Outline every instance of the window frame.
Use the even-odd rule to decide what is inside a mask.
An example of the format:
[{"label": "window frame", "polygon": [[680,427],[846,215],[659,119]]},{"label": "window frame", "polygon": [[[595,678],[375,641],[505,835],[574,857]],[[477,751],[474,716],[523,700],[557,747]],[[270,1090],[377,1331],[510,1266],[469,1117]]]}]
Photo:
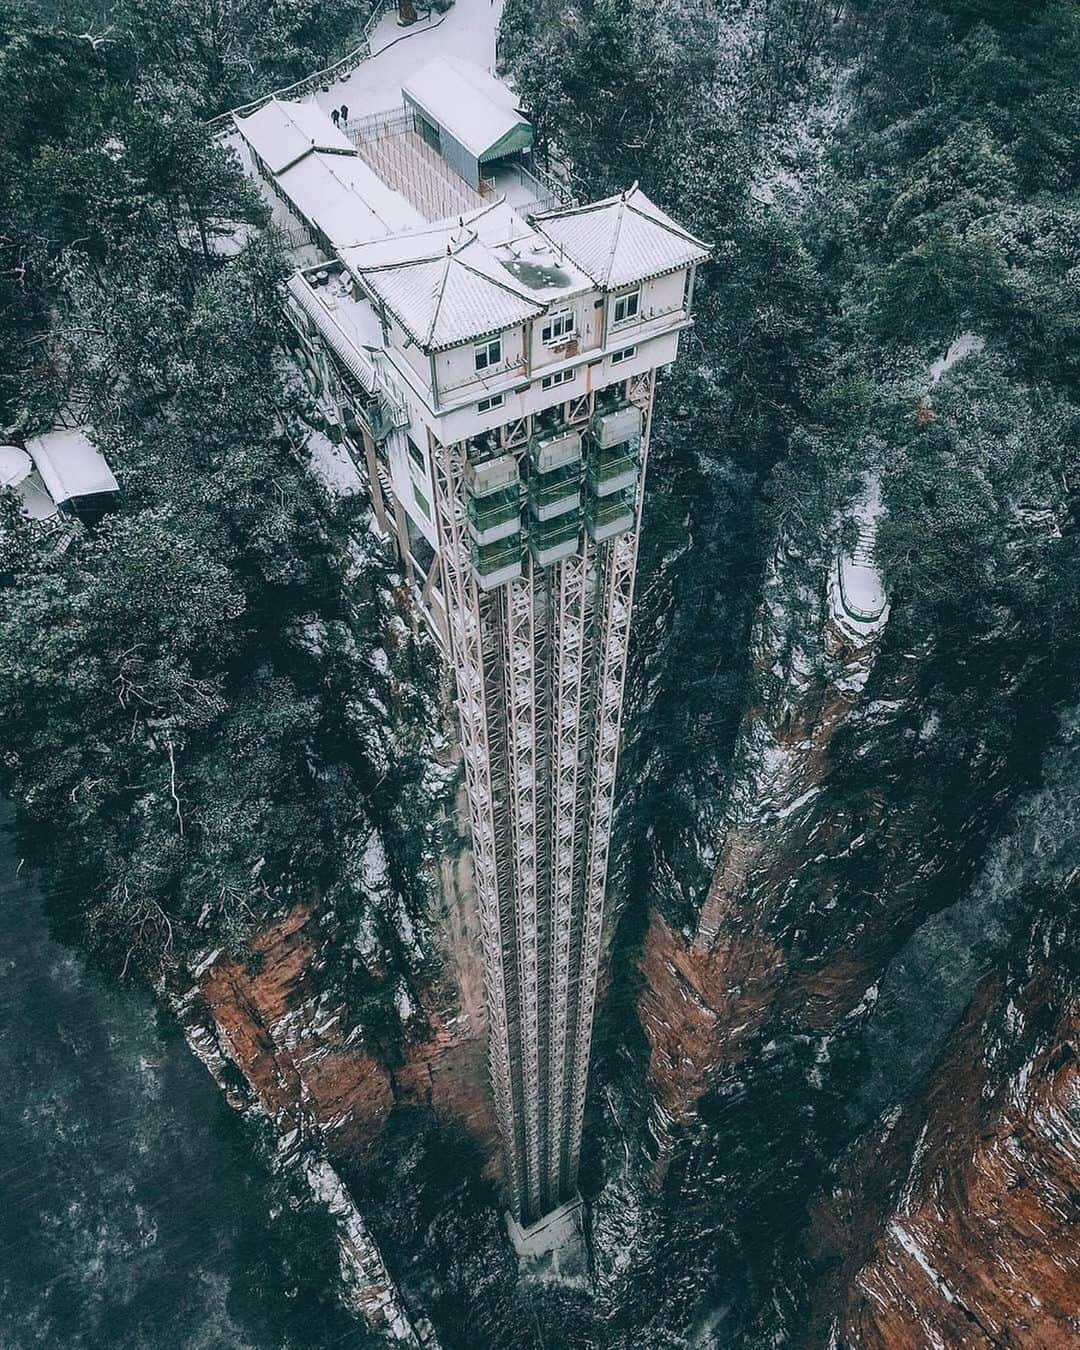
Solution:
[{"label": "window frame", "polygon": [[633,345],[612,353],[610,357],[610,363],[613,365],[619,364],[632,359],[637,355],[637,346]]},{"label": "window frame", "polygon": [[[641,285],[617,293],[613,296],[612,309],[612,327],[622,326],[640,318],[641,308]],[[619,312],[620,306],[624,307],[621,316]],[[633,300],[632,308],[628,307]]]},{"label": "window frame", "polygon": [[[547,314],[541,325],[541,342],[546,346],[556,346],[572,340],[577,336],[576,321],[577,315],[573,308],[566,308]],[[555,333],[555,326],[567,320],[570,326]]]},{"label": "window frame", "polygon": [[477,413],[482,414],[502,408],[505,403],[505,393],[497,393],[479,400],[477,404]]},{"label": "window frame", "polygon": [[502,364],[503,357],[502,348],[502,336],[499,334],[473,346],[474,364],[475,373],[479,373],[490,370]]},{"label": "window frame", "polygon": [[416,471],[426,476],[428,467],[425,453],[408,434],[406,434],[407,450],[407,455],[410,463]]},{"label": "window frame", "polygon": [[545,392],[553,388],[572,382],[576,374],[576,370],[572,369],[559,370],[541,378],[541,390]]}]

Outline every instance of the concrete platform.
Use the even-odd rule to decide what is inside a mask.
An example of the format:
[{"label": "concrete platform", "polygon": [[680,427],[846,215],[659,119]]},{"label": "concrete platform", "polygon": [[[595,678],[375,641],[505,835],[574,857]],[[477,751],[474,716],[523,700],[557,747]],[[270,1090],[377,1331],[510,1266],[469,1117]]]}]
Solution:
[{"label": "concrete platform", "polygon": [[509,1235],[518,1257],[521,1278],[527,1282],[556,1282],[584,1288],[589,1284],[588,1261],[583,1228],[581,1198],[576,1196],[530,1226],[521,1227],[508,1212],[506,1218]]}]

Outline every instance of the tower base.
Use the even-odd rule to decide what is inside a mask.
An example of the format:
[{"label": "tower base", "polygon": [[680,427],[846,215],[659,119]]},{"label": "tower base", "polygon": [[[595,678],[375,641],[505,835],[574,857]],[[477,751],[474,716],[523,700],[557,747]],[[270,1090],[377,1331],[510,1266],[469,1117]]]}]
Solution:
[{"label": "tower base", "polygon": [[526,1281],[556,1282],[584,1287],[588,1285],[588,1264],[582,1220],[582,1202],[579,1196],[575,1196],[531,1225],[523,1227],[507,1212],[506,1221],[511,1241],[518,1256],[520,1276]]}]

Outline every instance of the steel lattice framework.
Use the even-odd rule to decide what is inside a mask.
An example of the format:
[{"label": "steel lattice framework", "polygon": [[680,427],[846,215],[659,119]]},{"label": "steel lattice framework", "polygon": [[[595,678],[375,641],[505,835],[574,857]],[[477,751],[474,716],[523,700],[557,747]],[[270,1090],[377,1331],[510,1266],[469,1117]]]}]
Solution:
[{"label": "steel lattice framework", "polygon": [[[612,820],[654,373],[628,381],[625,394],[645,412],[633,529],[603,543],[584,540],[579,553],[543,569],[527,561],[521,577],[486,593],[477,586],[469,554],[465,494],[466,444],[431,443],[442,573],[458,699],[467,793],[470,808],[489,1016],[489,1062],[512,1211],[526,1225],[571,1197],[576,1189],[603,927]],[[522,440],[516,427],[507,429],[503,444]]]}]

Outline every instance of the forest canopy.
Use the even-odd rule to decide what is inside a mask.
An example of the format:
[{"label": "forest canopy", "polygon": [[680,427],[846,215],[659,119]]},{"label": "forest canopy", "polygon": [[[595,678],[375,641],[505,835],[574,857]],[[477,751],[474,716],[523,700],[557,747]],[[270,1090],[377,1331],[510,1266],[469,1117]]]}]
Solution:
[{"label": "forest canopy", "polygon": [[[195,946],[224,941],[240,950],[253,926],[298,898],[348,893],[362,909],[373,897],[353,865],[375,831],[392,859],[390,888],[418,903],[435,814],[429,801],[428,676],[392,595],[393,572],[358,499],[332,500],[310,471],[311,406],[284,359],[279,292],[285,264],[260,232],[266,213],[203,117],[336,56],[356,11],[296,4],[114,4],[104,19],[75,5],[35,20],[35,6],[5,5],[0,82],[7,110],[0,146],[3,161],[0,404],[9,437],[33,434],[72,414],[89,425],[121,484],[121,508],[59,549],[43,546],[6,500],[0,571],[0,782],[19,804],[22,847],[54,888],[59,911],[119,968],[175,960]],[[390,707],[405,715],[412,734],[389,736]]]}]

